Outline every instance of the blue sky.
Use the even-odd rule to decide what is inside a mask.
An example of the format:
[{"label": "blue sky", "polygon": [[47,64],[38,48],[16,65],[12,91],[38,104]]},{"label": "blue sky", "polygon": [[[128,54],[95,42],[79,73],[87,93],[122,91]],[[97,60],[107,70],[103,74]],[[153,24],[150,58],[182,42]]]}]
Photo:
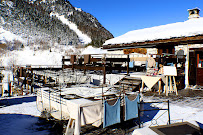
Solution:
[{"label": "blue sky", "polygon": [[82,10],[91,14],[98,19],[100,23],[116,37],[124,34],[129,31],[140,29],[172,23],[178,22],[182,22],[188,20],[188,14],[187,9],[191,9],[197,7],[201,9],[200,14],[203,18],[203,0],[69,0],[72,5],[78,8],[82,8]]}]

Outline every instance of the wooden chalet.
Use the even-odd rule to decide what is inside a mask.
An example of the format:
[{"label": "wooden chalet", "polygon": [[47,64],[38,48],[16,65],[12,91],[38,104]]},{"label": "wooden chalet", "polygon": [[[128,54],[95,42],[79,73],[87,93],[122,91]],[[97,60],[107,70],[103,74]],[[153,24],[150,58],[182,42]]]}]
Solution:
[{"label": "wooden chalet", "polygon": [[136,48],[156,48],[158,57],[165,56],[169,59],[168,60],[176,65],[178,70],[178,77],[183,79],[183,81],[180,79],[179,83],[184,85],[186,88],[192,85],[199,85],[203,86],[203,28],[203,18],[199,16],[200,9],[197,8],[188,10],[189,14],[188,20],[184,22],[179,22],[145,29],[132,31],[120,36],[106,41],[103,46],[103,49],[112,50],[110,51],[116,50]]}]

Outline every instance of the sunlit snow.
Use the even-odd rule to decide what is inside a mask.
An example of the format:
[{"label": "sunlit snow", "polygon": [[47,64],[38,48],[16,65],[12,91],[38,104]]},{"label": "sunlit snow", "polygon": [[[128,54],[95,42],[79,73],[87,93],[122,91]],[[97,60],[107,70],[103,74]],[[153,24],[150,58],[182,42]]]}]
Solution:
[{"label": "sunlit snow", "polygon": [[69,26],[70,28],[71,29],[76,32],[76,33],[81,41],[85,43],[83,44],[87,44],[91,42],[91,38],[87,36],[87,35],[83,33],[78,29],[77,25],[71,22],[67,19],[63,16],[65,15],[60,15],[57,13],[53,13],[53,12],[49,15],[51,16],[55,16],[59,19],[65,24]]},{"label": "sunlit snow", "polygon": [[127,32],[127,33],[112,39],[108,40],[104,43],[104,45],[113,44],[129,43],[138,42],[148,41],[160,39],[167,39],[175,37],[193,36],[196,35],[203,34],[203,18],[200,18],[196,19],[191,19],[184,22],[180,22],[164,25],[148,28],[131,31]]}]

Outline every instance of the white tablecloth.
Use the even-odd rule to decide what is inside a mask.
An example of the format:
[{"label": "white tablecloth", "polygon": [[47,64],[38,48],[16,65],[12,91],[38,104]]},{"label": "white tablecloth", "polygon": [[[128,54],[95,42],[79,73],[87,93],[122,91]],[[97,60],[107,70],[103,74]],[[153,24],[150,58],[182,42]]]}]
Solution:
[{"label": "white tablecloth", "polygon": [[146,86],[150,89],[163,77],[161,76],[155,76],[157,77],[151,76],[141,76],[142,81],[144,82]]}]

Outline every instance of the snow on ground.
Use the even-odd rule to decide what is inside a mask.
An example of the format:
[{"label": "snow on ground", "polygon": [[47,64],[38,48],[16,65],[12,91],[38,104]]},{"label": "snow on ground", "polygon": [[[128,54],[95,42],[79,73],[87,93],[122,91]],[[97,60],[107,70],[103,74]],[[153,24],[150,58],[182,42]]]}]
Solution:
[{"label": "snow on ground", "polygon": [[70,51],[70,53],[75,51],[74,48],[68,46],[61,49],[52,49],[51,53],[50,50],[39,50],[31,49],[31,48],[26,46],[21,50],[8,51],[7,53],[2,55],[1,57],[1,61],[0,66],[6,66],[4,67],[15,65],[29,65],[54,66],[61,66],[62,64],[62,55],[63,57],[66,53],[66,51]]},{"label": "snow on ground", "polygon": [[32,102],[27,102],[20,104],[13,105],[11,106],[7,106],[0,109],[0,114],[21,114],[34,116],[39,117],[41,112],[38,111],[36,105],[36,101]]},{"label": "snow on ground", "polygon": [[65,24],[69,26],[69,28],[76,32],[76,33],[78,36],[82,41],[83,42],[85,43],[83,44],[87,44],[91,42],[91,38],[89,37],[85,34],[80,31],[77,27],[77,25],[71,22],[67,19],[63,16],[65,15],[60,15],[57,13],[52,13],[54,12],[50,13],[50,16],[55,16],[59,19]]},{"label": "snow on ground", "polygon": [[[202,125],[197,124],[199,123],[203,124],[203,98],[197,98],[199,97],[189,98],[191,97],[180,100],[170,100],[170,114],[171,124],[173,123],[182,122],[186,122],[186,121],[191,123],[202,128]],[[143,116],[146,118],[143,118],[143,128],[139,129],[136,129],[133,134],[134,135],[136,135],[138,132],[144,134],[152,134],[153,132],[146,127],[162,125],[167,125],[168,121],[168,111],[164,110],[160,110],[162,111],[155,111],[145,112]],[[158,107],[159,108],[167,109],[168,107],[167,103],[162,103],[158,104],[156,103],[152,103],[154,104],[147,105],[143,108],[152,108],[150,109],[154,108],[154,109]],[[151,97],[144,97],[144,102],[147,102],[166,101],[166,99],[163,99]]]},{"label": "snow on ground", "polygon": [[1,123],[0,130],[1,131],[0,134],[3,135],[49,135],[50,133],[51,132],[43,127],[47,125],[41,125],[41,121],[40,119],[29,115],[11,114],[0,114],[0,125]]},{"label": "snow on ground", "polygon": [[[39,121],[38,120],[39,115],[40,117],[40,112],[38,111],[36,106],[36,102],[23,102],[25,103],[2,107],[0,110],[0,123],[4,127],[0,127],[1,133],[5,134],[9,133],[13,134],[15,132],[16,133],[29,135],[30,134],[45,134],[49,131],[45,130],[41,131],[40,132],[36,130],[36,125]],[[195,125],[194,121],[196,121],[200,123],[203,123],[203,98],[199,97],[194,97],[192,98],[188,97],[188,98],[173,100],[169,98],[170,102],[170,111],[171,121],[172,123],[186,121],[193,122]],[[168,112],[162,111],[160,111],[152,112],[151,111],[144,114],[143,125],[145,127],[161,125],[166,125],[168,121]],[[167,98],[163,98],[150,96],[144,96],[144,100],[145,102],[156,101],[160,101],[167,100]],[[151,104],[146,107],[154,108],[156,107],[163,108],[167,108],[167,104],[165,103],[162,103],[158,104]],[[6,129],[7,126],[11,129],[10,126],[15,127],[13,130],[8,130]],[[78,92],[76,91],[81,92],[82,88],[75,91],[75,95]],[[90,93],[89,90],[85,89],[86,90],[86,94]],[[111,76],[114,80],[116,76],[116,75],[112,76]],[[133,75],[137,76],[137,73]],[[101,88],[97,90],[101,91]],[[2,123],[6,123],[7,124],[2,124]],[[5,128],[3,131],[2,128]],[[119,78],[119,76],[116,77]]]},{"label": "snow on ground", "polygon": [[80,8],[75,7],[75,11],[76,10],[81,12],[83,10]]},{"label": "snow on ground", "polygon": [[[113,85],[127,75],[123,74],[106,74],[106,84],[111,85]],[[101,85],[103,82],[103,75],[92,74],[88,74],[90,77],[91,75],[91,82],[93,82],[93,79],[99,80]]]},{"label": "snow on ground", "polygon": [[[0,66],[4,66],[6,67],[14,65],[12,64],[19,65],[57,65],[61,65],[62,54],[63,56],[64,54],[64,52],[52,52],[51,54],[50,50],[40,50],[32,49],[29,47],[25,47],[24,49],[11,51],[7,50],[7,53],[3,54],[1,54],[0,59]],[[0,28],[0,42],[4,43],[5,42],[12,42],[16,40],[23,42],[24,42],[22,38],[10,32],[5,30],[1,27]],[[70,47],[65,49],[71,49],[71,47]]]},{"label": "snow on ground", "polygon": [[2,66],[6,66],[4,67],[10,66],[14,64],[15,65],[46,65],[48,66],[53,65],[58,66],[62,65],[62,64],[61,60],[63,55],[64,54],[55,52],[51,52],[48,50],[43,50],[36,51],[32,50],[28,47],[26,47],[22,50],[17,51],[13,51],[9,53],[3,55],[2,60]]},{"label": "snow on ground", "polygon": [[[3,135],[47,135],[51,133],[47,127],[45,126],[49,126],[43,123],[43,120],[39,119],[40,113],[37,109],[36,105],[36,101],[32,101],[34,102],[24,102],[21,104],[17,104],[8,106],[4,106],[2,105],[0,109],[0,134]],[[15,100],[15,98],[14,98],[10,100]]]},{"label": "snow on ground", "polygon": [[55,52],[50,52],[49,50],[45,50],[41,51],[43,50],[35,51],[28,49],[30,48],[25,48],[21,53],[21,51],[19,52],[15,52],[17,53],[13,54],[19,58],[17,59],[16,60],[17,65],[26,65],[24,64],[29,65],[29,64],[32,65],[54,65],[59,66],[57,65],[62,65],[61,61],[62,57],[63,54]]},{"label": "snow on ground", "polygon": [[[15,134],[23,134],[27,135],[32,134],[43,134],[41,135],[47,134],[48,131],[37,131],[35,126],[38,122],[38,118],[40,114],[36,107],[36,102],[24,102],[26,103],[19,104],[3,107],[0,110],[0,129],[1,133],[5,135]],[[35,50],[28,47],[23,48],[25,49],[11,51],[5,55],[1,56],[2,62],[0,66],[11,66],[12,64],[21,65],[54,65],[61,66],[62,63],[61,60],[65,53],[64,48],[63,51],[57,50],[52,50],[50,53],[50,50]],[[181,101],[171,101],[170,105],[170,109],[171,117],[172,122],[189,121],[197,121],[203,124],[203,99],[193,98],[189,98]],[[146,118],[150,118],[143,123],[143,127],[149,127],[152,123],[156,123],[159,125],[163,125],[167,124],[168,120],[168,116],[167,112],[163,114],[164,111],[157,111],[159,112],[148,114],[147,113]],[[0,26],[0,40],[5,41],[12,41],[18,38],[17,36],[9,32],[4,30]],[[158,26],[160,27],[155,27],[143,30],[147,33],[149,33],[148,37],[154,38],[161,35],[154,35],[154,37],[150,36],[149,30],[155,30],[159,31],[166,30],[170,32],[165,26]],[[107,73],[107,83],[113,85],[116,80],[120,80],[123,76],[109,75]],[[99,54],[103,53],[101,50],[92,48],[93,47],[89,47],[82,53],[85,54],[91,53]],[[192,27],[183,27],[188,29],[184,30],[188,34],[197,34],[201,32],[201,26],[199,30],[195,29],[196,33],[189,33],[189,29],[195,28],[196,26]],[[152,97],[144,97],[144,101],[156,101],[161,99],[154,100]],[[93,75],[92,78],[100,80],[102,83],[102,76],[97,75]],[[161,103],[156,107],[162,107],[167,108],[167,104]],[[183,23],[187,24],[189,26],[194,20],[190,20]],[[3,74],[7,77],[9,73],[6,70]],[[139,74],[134,73],[132,76],[139,77]],[[200,19],[196,21],[202,24],[201,20],[203,20],[201,17]],[[172,23],[166,26],[172,29]],[[134,37],[134,32],[129,32],[130,35]],[[182,23],[176,23],[175,26],[177,27]],[[66,19],[62,16],[57,16],[62,19]],[[4,80],[5,82],[9,79],[5,78]],[[85,41],[87,37],[83,37]],[[152,108],[156,104],[152,104]],[[181,35],[181,33],[176,33]],[[167,36],[166,34],[162,36]],[[138,36],[139,40],[141,38]],[[182,28],[181,26],[179,30]],[[122,40],[118,40],[119,42]],[[158,119],[156,118],[161,117]],[[125,37],[125,35],[122,36]]]},{"label": "snow on ground", "polygon": [[[193,102],[193,106],[192,103],[189,107],[187,104],[187,100],[186,100],[183,102],[171,102],[170,105],[170,114],[172,123],[176,122],[187,121],[197,121],[201,123],[203,123],[203,107],[202,103],[199,107],[195,106],[196,105],[203,101],[203,99],[200,102],[199,100],[191,101],[189,102]],[[159,111],[155,116],[153,119],[156,120],[157,124],[160,125],[166,125],[168,121],[168,111],[167,113],[163,113],[166,111]],[[156,104],[152,104],[152,106],[155,106],[161,108],[168,108],[166,103],[162,103],[157,105]],[[149,122],[144,123],[144,126],[148,126],[151,125],[151,121]],[[157,117],[162,116],[159,118]],[[150,99],[149,101],[151,101]]]},{"label": "snow on ground", "polygon": [[91,46],[88,46],[88,47],[84,49],[84,52],[83,50],[81,54],[83,55],[88,54],[105,54],[108,52],[105,50],[103,50],[99,48],[95,48]]},{"label": "snow on ground", "polygon": [[[40,117],[40,113],[37,109],[36,106],[36,102],[25,102],[25,103],[8,106],[4,107],[0,109],[0,122],[1,126],[0,127],[1,133],[5,135],[9,135],[13,134],[18,135],[22,134],[29,135],[37,134],[42,135],[48,134],[49,131],[46,129],[38,131],[38,125],[40,122],[38,118],[39,115]],[[191,123],[196,125],[198,124],[194,122],[196,121],[200,123],[203,123],[203,99],[195,98],[185,98],[187,99],[176,101],[170,101],[170,111],[171,121],[172,123],[186,121],[193,122]],[[158,126],[155,124],[162,125],[166,125],[168,121],[168,113],[163,113],[166,111],[159,111],[155,113],[151,112],[144,115],[145,117],[145,121],[143,124],[144,128],[143,129],[146,127],[153,126]],[[167,108],[167,104],[166,103],[163,103],[159,104],[151,104],[151,107]],[[146,102],[153,101],[159,101],[164,99],[155,99],[152,97],[144,97],[144,101]],[[41,128],[45,126],[42,123]],[[146,130],[146,133],[151,133]],[[138,129],[138,131],[141,130],[141,129]]]},{"label": "snow on ground", "polygon": [[176,37],[192,36],[196,35],[203,34],[203,17],[196,19],[191,19],[184,22],[180,22],[164,25],[148,28],[138,30],[130,31],[125,34],[115,38],[108,40],[104,43],[104,45],[113,44],[132,43],[135,42],[141,42],[151,40],[162,39],[166,39]]},{"label": "snow on ground", "polygon": [[13,42],[14,40],[18,40],[19,41],[24,42],[24,41],[21,37],[14,34],[10,32],[5,30],[0,26],[0,41],[4,43],[4,42],[8,41]]}]

